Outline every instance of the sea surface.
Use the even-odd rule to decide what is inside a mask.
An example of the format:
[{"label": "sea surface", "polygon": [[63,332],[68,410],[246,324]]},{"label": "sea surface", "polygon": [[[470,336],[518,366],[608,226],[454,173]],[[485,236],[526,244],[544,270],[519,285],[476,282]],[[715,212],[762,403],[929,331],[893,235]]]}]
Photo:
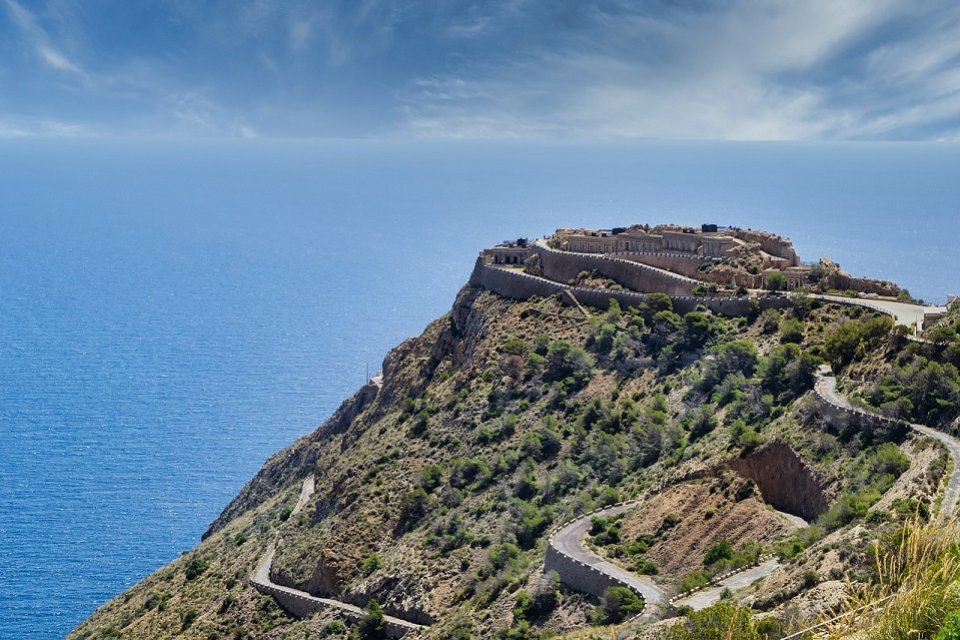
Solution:
[{"label": "sea surface", "polygon": [[19,140],[0,143],[0,638],[60,639],[101,604],[197,543],[202,531],[268,456],[318,425],[378,367],[387,350],[448,310],[481,248],[503,239],[542,235],[562,226],[610,227],[639,222],[719,223],[772,230],[791,237],[805,261],[829,255],[854,274],[897,280],[917,295],[937,302],[960,289],[956,250],[960,217],[960,146],[907,144],[659,144],[344,142],[149,142]]}]

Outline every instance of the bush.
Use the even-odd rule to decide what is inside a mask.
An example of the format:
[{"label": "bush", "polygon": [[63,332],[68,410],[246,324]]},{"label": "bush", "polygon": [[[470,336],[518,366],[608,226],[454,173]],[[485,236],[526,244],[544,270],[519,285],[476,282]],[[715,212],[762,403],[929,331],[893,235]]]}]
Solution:
[{"label": "bush", "polygon": [[708,549],[704,557],[703,564],[707,567],[723,560],[729,560],[733,558],[734,554],[733,548],[729,542],[725,540],[721,540],[720,542]]},{"label": "bush", "polygon": [[324,636],[335,635],[342,635],[346,633],[347,629],[345,624],[339,620],[332,620],[324,625],[322,632]]},{"label": "bush", "polygon": [[209,560],[195,555],[189,562],[184,569],[186,580],[192,581],[204,573],[209,567]]},{"label": "bush", "polygon": [[191,608],[183,613],[182,618],[182,625],[181,630],[185,630],[190,627],[199,615],[197,609]]},{"label": "bush", "polygon": [[709,582],[709,577],[707,573],[701,570],[696,570],[686,575],[681,581],[677,588],[679,592],[684,592],[705,587]]},{"label": "bush", "polygon": [[442,482],[444,469],[441,465],[433,464],[429,464],[420,471],[418,483],[425,491],[430,492],[439,486]]},{"label": "bush", "polygon": [[943,625],[939,631],[933,636],[932,640],[960,640],[960,611],[955,611],[949,614],[945,620]]},{"label": "bush", "polygon": [[628,617],[642,612],[644,607],[644,601],[631,590],[624,587],[608,587],[601,599],[601,609],[604,622],[609,623],[621,622]]},{"label": "bush", "polygon": [[360,569],[363,576],[368,576],[383,566],[382,560],[376,552],[373,552],[362,560],[360,564]]},{"label": "bush", "polygon": [[910,460],[894,443],[888,442],[879,446],[871,461],[871,465],[874,473],[879,474],[891,474],[897,478],[910,467]]},{"label": "bush", "polygon": [[689,613],[685,622],[677,624],[671,627],[664,636],[666,640],[729,640],[734,638],[738,640],[760,640],[761,638],[752,619],[752,613],[749,608],[741,607],[726,602],[722,602],[700,611]]},{"label": "bush", "polygon": [[403,529],[411,526],[424,517],[428,510],[430,503],[430,497],[422,487],[416,487],[416,488],[402,495],[400,502],[400,513],[398,525]]},{"label": "bush", "polygon": [[546,369],[543,376],[546,381],[562,381],[571,390],[576,390],[585,385],[592,375],[594,361],[584,350],[561,340],[550,343],[546,356]]}]

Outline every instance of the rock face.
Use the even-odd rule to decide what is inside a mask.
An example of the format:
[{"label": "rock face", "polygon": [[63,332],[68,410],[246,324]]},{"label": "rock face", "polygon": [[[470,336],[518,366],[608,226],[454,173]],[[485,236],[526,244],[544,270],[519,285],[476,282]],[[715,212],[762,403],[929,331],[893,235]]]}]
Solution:
[{"label": "rock face", "polygon": [[827,501],[820,486],[811,470],[807,467],[791,447],[781,442],[774,442],[745,457],[730,462],[729,466],[740,475],[755,481],[765,501],[782,511],[799,516],[806,520],[813,520],[827,510]]}]

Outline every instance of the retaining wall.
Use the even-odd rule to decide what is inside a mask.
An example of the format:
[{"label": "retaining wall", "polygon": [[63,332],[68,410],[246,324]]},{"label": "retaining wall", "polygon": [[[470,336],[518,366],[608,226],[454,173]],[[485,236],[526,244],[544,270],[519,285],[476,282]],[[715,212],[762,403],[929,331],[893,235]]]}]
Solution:
[{"label": "retaining wall", "polygon": [[560,577],[560,582],[572,589],[601,598],[608,587],[621,587],[629,589],[642,598],[641,593],[632,588],[626,583],[591,566],[564,555],[552,546],[548,544],[545,559],[545,574],[555,570]]},{"label": "retaining wall", "polygon": [[908,423],[892,418],[850,406],[846,406],[837,402],[824,392],[821,384],[829,384],[827,378],[821,377],[815,386],[815,394],[821,408],[821,413],[828,421],[844,423],[854,420],[857,424],[870,427],[889,427],[906,431],[910,427]]},{"label": "retaining wall", "polygon": [[[348,620],[355,623],[363,617],[363,612],[356,612],[330,603],[318,598],[292,593],[282,588],[253,580],[253,585],[259,592],[274,597],[283,609],[295,617],[302,619],[324,609],[335,608],[338,613]],[[391,638],[399,638],[412,631],[416,631],[417,627],[413,625],[407,626],[385,619],[385,634]]]}]

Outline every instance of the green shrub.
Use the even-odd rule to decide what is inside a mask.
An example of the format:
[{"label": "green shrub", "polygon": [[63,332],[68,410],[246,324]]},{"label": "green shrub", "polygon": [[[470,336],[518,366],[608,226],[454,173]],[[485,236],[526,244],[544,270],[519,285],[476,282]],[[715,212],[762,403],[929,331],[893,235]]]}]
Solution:
[{"label": "green shrub", "polygon": [[360,571],[363,576],[368,576],[383,566],[382,558],[375,552],[374,552],[362,559],[360,566]]},{"label": "green shrub", "polygon": [[209,560],[199,556],[194,556],[187,564],[184,570],[185,576],[188,581],[194,580],[205,572],[209,567]]},{"label": "green shrub", "polygon": [[751,609],[744,607],[740,607],[726,602],[722,602],[702,610],[688,613],[686,622],[679,623],[671,627],[664,636],[665,640],[762,640],[753,621]]},{"label": "green shrub", "polygon": [[430,464],[421,469],[418,480],[418,484],[427,492],[431,492],[441,484],[443,479],[443,475],[445,470],[443,466],[435,464]]},{"label": "green shrub", "polygon": [[733,558],[734,554],[733,548],[729,542],[725,540],[721,540],[720,542],[709,548],[704,557],[703,564],[707,567],[723,560],[729,560]]},{"label": "green shrub", "polygon": [[630,616],[638,614],[644,609],[644,601],[635,593],[627,588],[614,586],[606,589],[601,599],[601,609],[603,617],[603,622],[610,624],[620,622]]},{"label": "green shrub", "polygon": [[943,625],[939,631],[933,636],[932,640],[960,640],[960,611],[955,611],[949,614],[945,620]]},{"label": "green shrub", "polygon": [[337,635],[342,635],[346,633],[347,629],[345,624],[339,620],[332,620],[324,625],[322,632],[324,636]]},{"label": "green shrub", "polygon": [[677,588],[679,592],[684,592],[704,587],[709,583],[709,575],[704,571],[700,570],[696,570],[684,576]]},{"label": "green shrub", "polygon": [[182,618],[182,623],[181,630],[185,630],[190,627],[199,615],[197,609],[191,608],[183,613]]}]

